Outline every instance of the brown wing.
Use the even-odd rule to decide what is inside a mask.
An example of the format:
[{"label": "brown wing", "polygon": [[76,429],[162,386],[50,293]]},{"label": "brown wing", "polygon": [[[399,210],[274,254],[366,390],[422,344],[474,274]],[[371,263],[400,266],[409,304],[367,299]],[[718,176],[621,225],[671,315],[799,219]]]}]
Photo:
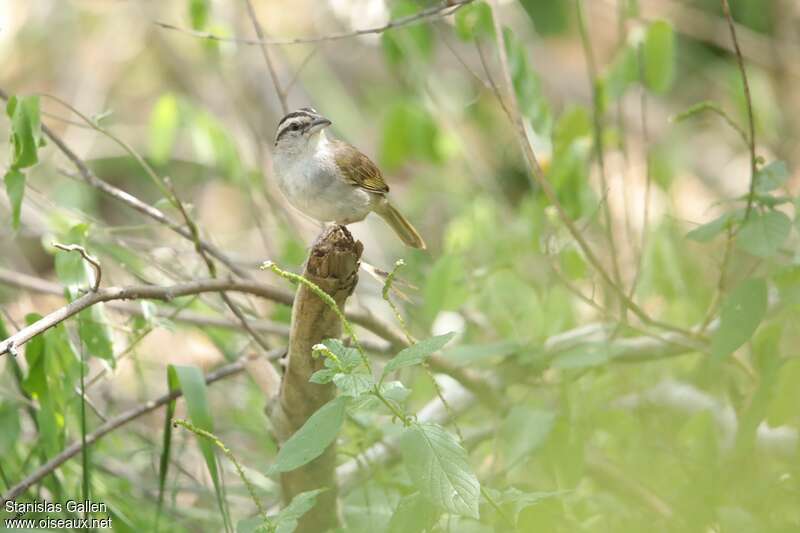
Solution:
[{"label": "brown wing", "polygon": [[336,163],[347,180],[354,185],[373,193],[384,194],[389,191],[389,187],[385,182],[379,169],[369,158],[353,146],[341,141],[333,141],[335,146],[334,151]]}]

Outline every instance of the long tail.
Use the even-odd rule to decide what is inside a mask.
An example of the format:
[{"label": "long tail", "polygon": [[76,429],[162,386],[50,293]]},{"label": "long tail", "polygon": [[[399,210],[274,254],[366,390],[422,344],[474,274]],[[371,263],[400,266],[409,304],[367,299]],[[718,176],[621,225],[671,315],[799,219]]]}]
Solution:
[{"label": "long tail", "polygon": [[380,203],[375,209],[375,213],[383,218],[407,246],[420,249],[426,249],[426,245],[423,239],[418,232],[405,217],[390,204],[387,200]]}]

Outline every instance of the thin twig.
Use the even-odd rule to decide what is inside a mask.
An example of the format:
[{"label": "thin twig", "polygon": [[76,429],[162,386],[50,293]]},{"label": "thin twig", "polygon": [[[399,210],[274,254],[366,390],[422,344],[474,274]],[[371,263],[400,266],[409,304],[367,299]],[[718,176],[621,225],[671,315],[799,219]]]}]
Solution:
[{"label": "thin twig", "polygon": [[728,24],[738,65],[741,75],[744,88],[744,94],[748,120],[750,161],[751,176],[746,210],[743,225],[747,222],[753,206],[757,168],[756,142],[755,131],[755,122],[752,98],[743,56],[740,47],[735,26],[729,6],[728,0],[721,0],[722,9]]},{"label": "thin twig", "polygon": [[91,289],[92,292],[97,292],[102,278],[102,269],[98,259],[87,252],[84,247],[76,244],[69,245],[53,242],[52,246],[61,250],[69,252],[78,252],[85,261],[90,264],[94,272],[94,280]]},{"label": "thin twig", "polygon": [[508,89],[510,106],[513,116],[513,123],[522,148],[529,165],[531,184],[540,187],[548,200],[555,208],[560,219],[581,249],[587,260],[598,273],[606,284],[614,291],[631,311],[643,322],[671,331],[675,331],[690,337],[691,333],[681,328],[652,319],[647,313],[627,296],[625,289],[616,284],[606,271],[590,246],[560,203],[551,183],[547,180],[530,142],[519,108],[511,77],[509,64],[502,31],[498,16],[497,0],[490,0],[493,5],[495,33],[505,85]]},{"label": "thin twig", "polygon": [[[591,39],[588,30],[583,9],[583,0],[575,0],[579,33],[586,62],[590,88],[592,92],[592,109],[595,155],[597,159],[601,185],[603,191],[609,191],[606,168],[603,141],[604,135],[603,118],[601,114],[599,97],[597,69]],[[606,201],[603,205],[604,224],[605,236],[609,246],[609,252],[614,280],[617,285],[622,286],[618,255],[612,222],[610,203]]]},{"label": "thin twig", "polygon": [[640,85],[640,115],[642,135],[642,142],[644,146],[645,170],[645,182],[644,203],[640,244],[635,273],[630,288],[629,297],[633,298],[635,294],[643,268],[648,237],[652,179],[652,166],[651,166],[647,100],[647,91],[645,85],[643,44],[640,43],[637,48]]},{"label": "thin twig", "polygon": [[287,96],[285,92],[282,88],[276,72],[265,41],[262,28],[258,20],[254,9],[250,0],[245,0],[249,18],[250,18],[259,41],[260,48],[269,72],[270,76],[272,82],[281,105],[284,114],[288,113],[289,110],[287,102]]},{"label": "thin twig", "polygon": [[289,45],[313,43],[340,40],[370,34],[379,34],[391,29],[421,23],[433,18],[449,16],[464,6],[473,2],[475,0],[451,0],[438,5],[422,10],[415,14],[393,20],[382,26],[346,32],[336,33],[323,36],[292,38],[262,39],[231,38],[219,36],[211,33],[192,30],[155,20],[153,23],[159,27],[195,37],[209,40],[247,45]]},{"label": "thin twig", "polygon": [[251,498],[259,512],[260,517],[268,523],[270,523],[266,509],[257,494],[254,486],[247,476],[238,460],[229,448],[214,434],[196,426],[188,421],[181,419],[174,419],[172,425],[183,427],[198,436],[207,439],[220,449],[225,456],[232,462],[239,476],[243,482]]}]

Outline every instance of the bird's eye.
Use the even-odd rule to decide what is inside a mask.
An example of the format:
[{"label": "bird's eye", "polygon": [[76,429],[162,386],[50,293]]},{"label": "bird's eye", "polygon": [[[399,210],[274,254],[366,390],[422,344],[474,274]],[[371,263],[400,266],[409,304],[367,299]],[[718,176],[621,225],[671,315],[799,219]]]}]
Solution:
[{"label": "bird's eye", "polygon": [[296,124],[292,124],[290,127],[291,130],[298,130],[300,126],[298,123],[294,123]]}]

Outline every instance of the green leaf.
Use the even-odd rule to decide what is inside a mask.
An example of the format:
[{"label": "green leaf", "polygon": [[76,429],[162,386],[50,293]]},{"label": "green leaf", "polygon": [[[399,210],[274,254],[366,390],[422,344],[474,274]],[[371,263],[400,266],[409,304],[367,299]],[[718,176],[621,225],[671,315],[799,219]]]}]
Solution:
[{"label": "green leaf", "polygon": [[457,309],[465,302],[469,295],[463,258],[455,255],[443,255],[436,262],[428,273],[424,290],[424,314],[427,321],[432,321],[440,311]]},{"label": "green leaf", "polygon": [[12,227],[15,231],[19,228],[20,224],[21,209],[25,188],[25,176],[17,167],[10,167],[4,175],[4,181],[6,190],[12,210]]},{"label": "green leaf", "polygon": [[415,344],[404,349],[396,356],[390,360],[384,368],[382,376],[385,377],[390,373],[401,368],[417,365],[423,363],[428,356],[439,350],[449,342],[456,334],[452,332],[420,341]]},{"label": "green leaf", "polygon": [[520,2],[530,18],[537,32],[543,35],[551,35],[561,33],[567,30],[569,26],[570,9],[569,0],[520,0]]},{"label": "green leaf", "polygon": [[41,132],[39,102],[39,96],[28,96],[24,97],[10,97],[6,110],[11,122],[11,135],[12,151],[11,166],[20,169],[30,167],[38,162],[38,148],[41,141]]},{"label": "green leaf", "polygon": [[101,304],[96,304],[78,314],[79,335],[86,348],[88,355],[101,358],[110,361],[114,367],[115,359],[109,324],[104,308]]},{"label": "green leaf", "polygon": [[341,367],[336,367],[334,361],[326,359],[325,364],[327,368],[337,368],[342,371],[347,372],[358,367],[362,362],[361,356],[356,348],[344,345],[340,339],[325,339],[322,343],[333,353],[338,357]]},{"label": "green leaf", "polygon": [[725,213],[712,221],[699,226],[687,233],[686,238],[699,242],[708,242],[728,228],[734,220],[738,220],[742,218],[744,211],[739,210],[729,213]]},{"label": "green leaf", "polygon": [[665,20],[651,23],[647,31],[643,47],[644,71],[645,82],[648,88],[657,93],[663,93],[670,89],[675,77],[675,38],[671,24]]},{"label": "green leaf", "polygon": [[10,403],[2,403],[0,406],[0,428],[3,428],[0,432],[0,455],[5,456],[10,455],[16,444],[20,431],[20,422],[19,415],[21,411],[21,407]]},{"label": "green leaf", "polygon": [[374,385],[374,381],[371,375],[360,372],[352,373],[338,373],[333,377],[333,381],[342,395],[356,398],[371,390]]},{"label": "green leaf", "polygon": [[398,504],[397,508],[393,514],[389,523],[388,530],[389,533],[421,533],[432,528],[440,515],[440,511],[429,501],[417,492],[403,497]]},{"label": "green leaf", "polygon": [[[429,25],[419,24],[390,29],[381,34],[381,42],[387,61],[394,66],[410,60],[419,59],[426,61],[431,58],[435,42],[435,38]],[[396,20],[418,14],[420,9],[417,3],[410,0],[395,0],[391,5],[391,17]]]},{"label": "green leaf", "polygon": [[189,0],[189,12],[191,27],[196,30],[201,30],[205,28],[207,23],[210,5],[209,0]]},{"label": "green leaf", "polygon": [[800,417],[800,388],[798,385],[800,382],[800,357],[794,357],[783,364],[780,370],[778,380],[772,395],[772,399],[767,412],[767,422],[773,427],[784,425]]},{"label": "green leaf", "polygon": [[326,368],[317,371],[309,378],[309,382],[319,384],[325,384],[330,383],[333,379],[338,373],[335,369]]},{"label": "green leaf", "polygon": [[170,159],[179,127],[180,121],[178,99],[172,94],[166,94],[159,99],[151,112],[149,124],[149,153],[155,164],[159,165],[164,163]]},{"label": "green leaf", "polygon": [[288,472],[306,464],[320,456],[336,438],[343,423],[349,398],[342,396],[334,399],[324,405],[311,416],[302,427],[283,444],[278,453],[274,465],[269,469],[271,473]]},{"label": "green leaf", "polygon": [[[205,379],[200,369],[193,366],[168,365],[168,380],[179,385],[186,403],[190,420],[195,426],[213,434],[213,419],[207,397],[207,389]],[[214,445],[207,439],[198,436],[197,441],[205,461],[214,486],[218,505],[223,516],[223,521],[227,524],[230,520],[224,496],[224,490],[220,477],[220,471],[217,464]]]},{"label": "green leaf", "polygon": [[391,105],[382,122],[382,136],[379,152],[381,164],[390,170],[399,168],[410,161],[418,160],[439,163],[442,159],[442,153],[439,127],[430,112],[418,102],[412,101],[400,101]]},{"label": "green leaf", "polygon": [[462,40],[469,41],[475,40],[484,37],[491,37],[494,33],[492,14],[491,8],[484,2],[474,2],[463,7],[456,12],[455,17],[455,29],[456,33]]},{"label": "green leaf", "polygon": [[758,170],[755,176],[754,192],[757,194],[765,194],[778,188],[784,184],[789,177],[789,172],[785,161],[774,161]]},{"label": "green leaf", "polygon": [[735,288],[728,296],[722,306],[719,328],[713,333],[711,345],[712,357],[720,359],[730,354],[750,339],[766,314],[767,308],[767,285],[764,279],[748,279]]},{"label": "green leaf", "polygon": [[453,435],[437,424],[414,424],[404,432],[400,444],[402,455],[410,476],[422,495],[436,506],[448,512],[478,519],[479,513],[480,483],[469,466],[467,453]]},{"label": "green leaf", "polygon": [[552,430],[556,417],[554,412],[537,409],[533,409],[523,406],[514,406],[506,417],[500,430],[499,440],[505,461],[506,469],[512,469],[520,461],[527,457],[543,444]]},{"label": "green leaf", "polygon": [[290,503],[276,515],[273,524],[274,524],[276,533],[292,533],[296,529],[299,519],[310,510],[314,507],[318,495],[326,490],[324,489],[317,489],[304,492],[295,495]]},{"label": "green leaf", "polygon": [[514,90],[518,98],[520,110],[525,117],[530,120],[533,127],[539,134],[545,132],[550,128],[551,116],[549,106],[542,92],[541,83],[537,74],[529,68],[526,49],[509,28],[504,28],[504,41],[509,63]]},{"label": "green leaf", "polygon": [[753,255],[760,257],[769,257],[776,253],[789,235],[791,228],[791,221],[789,217],[780,211],[770,211],[763,213],[753,211],[742,227],[738,235],[737,244],[740,248]]}]

